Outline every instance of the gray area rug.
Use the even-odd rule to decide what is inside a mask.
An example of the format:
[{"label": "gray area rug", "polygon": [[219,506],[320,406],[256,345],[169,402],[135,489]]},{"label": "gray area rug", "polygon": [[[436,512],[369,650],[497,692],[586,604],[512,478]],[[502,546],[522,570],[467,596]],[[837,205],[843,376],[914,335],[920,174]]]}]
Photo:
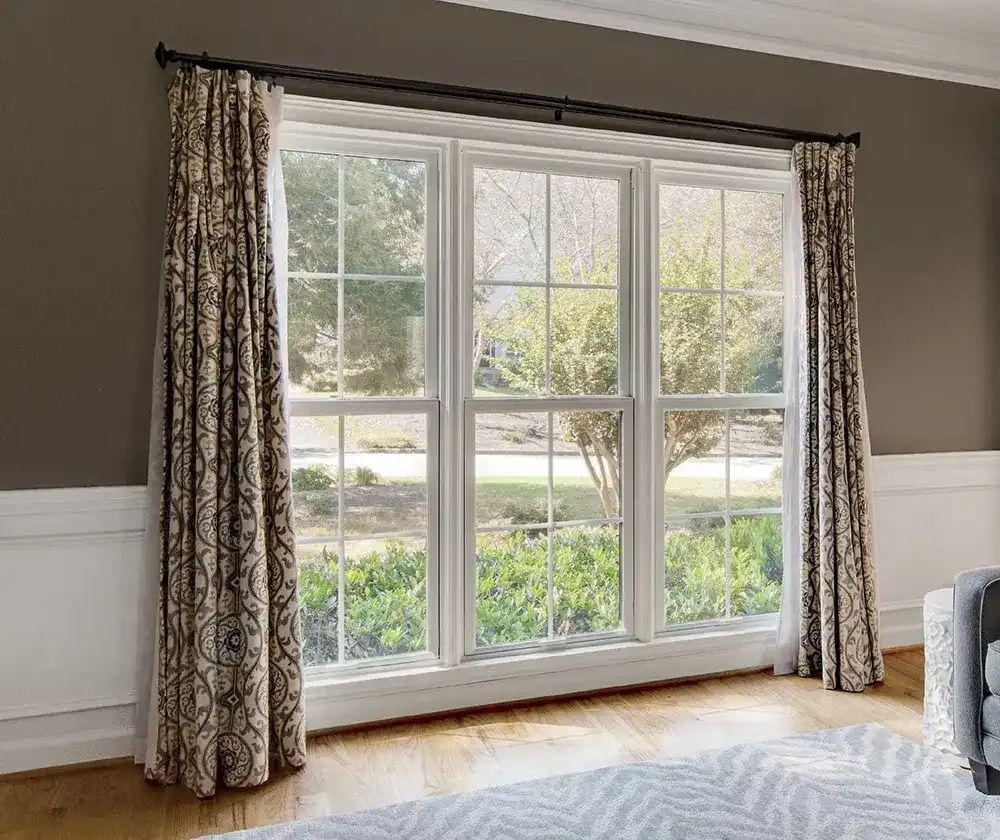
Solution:
[{"label": "gray area rug", "polygon": [[733,840],[829,840],[833,838],[909,840],[995,840],[1000,837],[1000,802],[975,792],[970,773],[953,767],[939,754],[874,724],[767,742],[742,745],[681,760],[624,765],[444,797],[434,797],[383,808],[221,835],[228,840]]}]

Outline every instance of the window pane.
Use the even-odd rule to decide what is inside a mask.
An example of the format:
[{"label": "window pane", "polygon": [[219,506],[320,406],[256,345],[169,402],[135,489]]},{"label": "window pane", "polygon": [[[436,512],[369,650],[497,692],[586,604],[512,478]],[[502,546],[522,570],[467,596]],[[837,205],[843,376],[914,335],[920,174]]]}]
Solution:
[{"label": "window pane", "polygon": [[296,556],[298,564],[299,597],[303,650],[303,665],[308,666],[338,663],[338,543],[332,542],[328,544],[309,544],[296,546]]},{"label": "window pane", "polygon": [[726,440],[725,413],[720,411],[666,411],[664,419],[663,451],[665,479],[664,494],[664,511],[667,516],[686,513],[725,512]]},{"label": "window pane", "polygon": [[783,350],[782,316],[783,312],[782,298],[774,296],[726,295],[726,390],[730,393],[778,393],[782,392],[783,372],[782,368]]},{"label": "window pane", "polygon": [[545,393],[546,316],[545,289],[507,286],[476,286],[474,290],[473,370],[476,393],[489,396],[518,395],[541,395]]},{"label": "window pane", "polygon": [[351,274],[424,276],[425,271],[425,251],[426,164],[422,162],[347,156],[345,160],[345,271]]},{"label": "window pane", "polygon": [[725,191],[725,239],[726,261],[725,284],[727,289],[746,289],[782,291],[782,196],[778,194],[732,191]]},{"label": "window pane", "polygon": [[481,284],[524,282],[545,283],[546,193],[546,175],[539,173],[477,167],[474,171],[474,283]]},{"label": "window pane", "polygon": [[482,526],[548,524],[548,413],[534,413],[481,414],[476,416],[475,493],[476,524]]},{"label": "window pane", "polygon": [[665,537],[665,622],[667,626],[696,621],[722,618],[726,616],[725,597],[725,523],[723,517],[667,523]]},{"label": "window pane", "polygon": [[425,284],[421,282],[392,281],[346,280],[345,285],[345,336],[344,363],[345,393],[354,396],[422,395],[424,391],[425,340],[424,336]]},{"label": "window pane", "polygon": [[343,489],[345,535],[385,534],[427,529],[427,431],[426,416],[422,414],[393,414],[389,415],[365,415],[345,417],[345,485]]},{"label": "window pane", "polygon": [[659,198],[660,252],[660,286],[677,288],[720,288],[722,251],[721,230],[721,196],[718,190],[675,185],[661,185]]},{"label": "window pane", "polygon": [[301,538],[328,536],[336,540],[338,534],[338,511],[339,499],[338,476],[338,417],[292,417],[290,430],[294,521],[296,536]]},{"label": "window pane", "polygon": [[[618,393],[618,293],[612,290],[555,288],[551,290],[551,337],[550,341],[551,393],[561,395],[606,395]],[[544,349],[544,309],[541,316],[542,327],[533,338]]]},{"label": "window pane", "polygon": [[619,184],[617,180],[551,175],[551,237],[550,278],[552,282],[612,285],[618,284]]},{"label": "window pane", "polygon": [[515,530],[508,532],[479,534],[476,538],[476,646],[481,647],[530,641],[547,637],[548,627],[547,589],[548,573],[548,539],[546,533]]},{"label": "window pane", "polygon": [[339,156],[305,152],[283,151],[281,155],[289,231],[288,254],[288,267],[290,271],[326,272],[338,272],[338,224]]},{"label": "window pane", "polygon": [[660,293],[660,361],[661,393],[677,395],[719,393],[721,384],[721,296],[713,294]]},{"label": "window pane", "polygon": [[556,637],[617,630],[621,628],[620,529],[618,525],[560,528],[555,530],[553,541],[553,630]]},{"label": "window pane", "polygon": [[782,503],[783,412],[779,410],[747,410],[731,412],[730,422],[730,510],[769,508],[780,508]]},{"label": "window pane", "polygon": [[355,660],[398,655],[426,650],[427,624],[426,572],[427,566],[426,542],[423,538],[350,541],[345,545],[345,659]]},{"label": "window pane", "polygon": [[734,517],[731,522],[731,554],[732,610],[734,616],[754,615],[779,612],[781,603],[781,589],[783,570],[781,517],[777,515]]},{"label": "window pane", "polygon": [[288,284],[288,366],[291,395],[336,394],[338,390],[338,280],[320,279],[301,279],[289,278]]},{"label": "window pane", "polygon": [[621,513],[621,412],[589,412],[559,412],[554,414],[553,497],[556,521],[573,521],[619,517]]}]

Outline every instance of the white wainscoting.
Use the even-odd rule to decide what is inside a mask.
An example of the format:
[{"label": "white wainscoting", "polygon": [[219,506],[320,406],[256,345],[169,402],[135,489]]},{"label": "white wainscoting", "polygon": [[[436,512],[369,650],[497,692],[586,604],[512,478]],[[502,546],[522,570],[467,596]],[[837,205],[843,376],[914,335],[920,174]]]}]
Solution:
[{"label": "white wainscoting", "polygon": [[[132,755],[141,564],[143,555],[144,488],[128,487],[0,492],[0,722],[0,773]],[[623,644],[597,651],[581,649],[564,656],[542,653],[503,662],[476,662],[454,669],[426,668],[392,672],[373,679],[352,678],[311,684],[306,692],[310,730],[421,713],[765,665],[772,659],[772,629],[758,626],[734,636],[719,634],[675,637],[649,645]],[[891,647],[920,643],[922,636],[922,597],[927,591],[950,584],[957,571],[995,563],[1000,535],[1000,451],[876,457],[876,532],[883,645]]]},{"label": "white wainscoting", "polygon": [[110,487],[0,492],[0,768],[0,773],[131,754],[134,726],[139,584],[143,543],[145,488]]}]

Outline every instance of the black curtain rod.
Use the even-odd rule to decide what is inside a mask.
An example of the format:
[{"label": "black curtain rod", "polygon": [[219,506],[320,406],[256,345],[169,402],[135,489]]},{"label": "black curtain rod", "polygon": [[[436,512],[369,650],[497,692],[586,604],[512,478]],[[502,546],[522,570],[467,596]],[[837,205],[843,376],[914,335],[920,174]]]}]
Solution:
[{"label": "black curtain rod", "polygon": [[848,136],[827,134],[726,120],[722,120],[614,105],[604,103],[543,95],[403,79],[270,63],[223,58],[168,50],[162,41],[157,45],[154,55],[163,70],[171,63],[185,63],[210,69],[245,70],[255,76],[274,79],[298,79],[354,88],[412,94],[458,100],[552,111],[556,122],[561,121],[564,114],[571,114],[652,123],[682,128],[708,130],[795,142],[849,143],[861,147],[861,134],[857,133]]}]

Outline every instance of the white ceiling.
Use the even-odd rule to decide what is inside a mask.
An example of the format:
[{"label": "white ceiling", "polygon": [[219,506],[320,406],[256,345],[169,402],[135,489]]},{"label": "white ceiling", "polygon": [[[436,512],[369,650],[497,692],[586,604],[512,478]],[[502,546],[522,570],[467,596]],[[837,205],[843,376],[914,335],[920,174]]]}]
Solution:
[{"label": "white ceiling", "polygon": [[450,2],[660,35],[674,38],[985,86],[1000,88],[1000,0],[444,0]]}]

